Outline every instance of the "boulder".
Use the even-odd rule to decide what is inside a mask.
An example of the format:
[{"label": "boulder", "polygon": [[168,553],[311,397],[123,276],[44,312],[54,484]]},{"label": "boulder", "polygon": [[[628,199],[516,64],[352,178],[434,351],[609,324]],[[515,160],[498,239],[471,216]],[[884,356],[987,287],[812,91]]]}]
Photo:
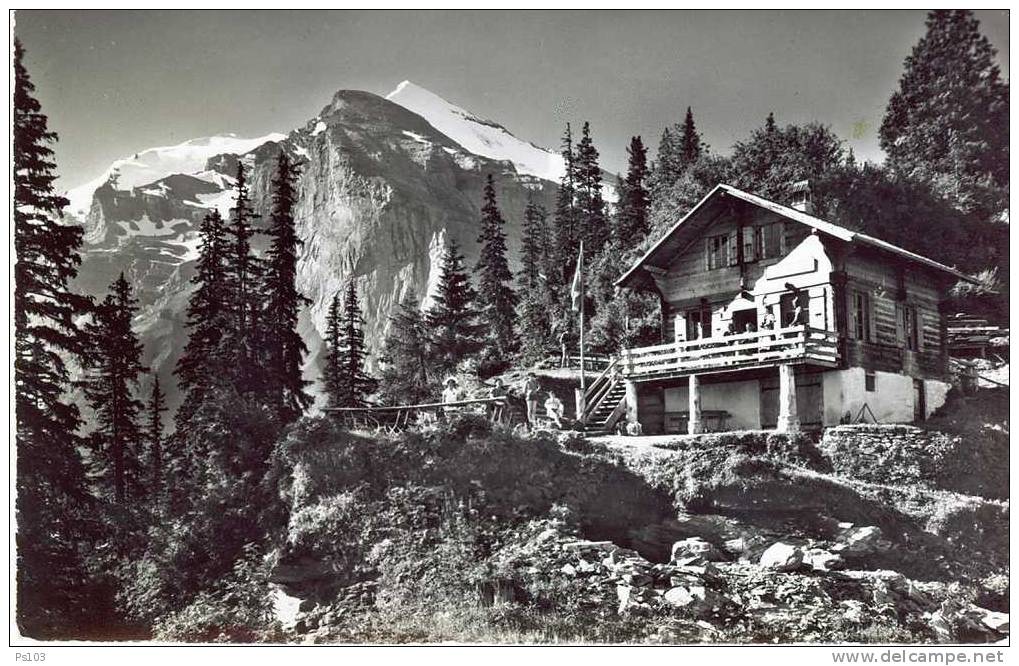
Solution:
[{"label": "boulder", "polygon": [[725,604],[727,600],[721,595],[701,585],[682,585],[670,588],[663,596],[664,601],[672,607],[686,609],[696,614],[707,614]]},{"label": "boulder", "polygon": [[803,561],[813,569],[819,571],[834,571],[844,568],[845,564],[844,560],[841,555],[819,548],[811,548],[803,552]]},{"label": "boulder", "polygon": [[870,555],[878,551],[886,543],[880,529],[875,526],[868,526],[860,527],[850,526],[841,533],[836,549],[844,555],[852,557],[860,557]]},{"label": "boulder", "polygon": [[673,563],[690,558],[697,558],[704,561],[723,561],[727,558],[714,545],[699,537],[692,537],[675,542],[672,546],[671,559]]},{"label": "boulder", "polygon": [[798,546],[777,542],[768,548],[761,556],[759,562],[760,566],[777,571],[786,572],[794,571],[800,568],[804,560],[803,550]]}]

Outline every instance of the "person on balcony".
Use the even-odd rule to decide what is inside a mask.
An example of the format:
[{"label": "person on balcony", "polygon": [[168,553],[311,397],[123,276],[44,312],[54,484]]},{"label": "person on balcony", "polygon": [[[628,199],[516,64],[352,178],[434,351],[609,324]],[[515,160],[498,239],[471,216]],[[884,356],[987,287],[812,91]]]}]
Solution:
[{"label": "person on balcony", "polygon": [[536,426],[539,394],[541,386],[534,372],[529,372],[524,384],[524,393],[527,410],[527,417],[528,425],[532,428]]},{"label": "person on balcony", "polygon": [[544,406],[546,411],[546,415],[555,427],[561,429],[563,426],[564,404],[552,391],[548,391],[548,397],[545,401]]}]

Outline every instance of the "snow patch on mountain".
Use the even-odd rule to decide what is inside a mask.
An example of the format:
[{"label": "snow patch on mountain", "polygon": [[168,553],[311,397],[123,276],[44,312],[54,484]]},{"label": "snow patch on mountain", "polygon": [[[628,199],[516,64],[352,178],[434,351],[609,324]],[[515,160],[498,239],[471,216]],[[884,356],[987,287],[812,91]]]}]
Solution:
[{"label": "snow patch on mountain", "polygon": [[152,183],[174,174],[192,174],[197,172],[210,173],[204,170],[208,159],[220,154],[245,154],[270,141],[282,141],[287,135],[279,133],[271,133],[262,137],[243,138],[230,134],[194,139],[172,146],[166,146],[147,149],[129,157],[116,160],[101,176],[85,184],[70,190],[67,194],[70,204],[67,211],[82,218],[88,213],[95,191],[116,174],[116,189],[127,190]]},{"label": "snow patch on mountain", "polygon": [[439,131],[458,143],[471,153],[498,160],[507,160],[513,163],[519,173],[532,175],[554,182],[559,182],[565,171],[565,163],[561,155],[541,148],[518,138],[496,123],[482,119],[409,81],[403,81],[385,98],[421,116]]}]

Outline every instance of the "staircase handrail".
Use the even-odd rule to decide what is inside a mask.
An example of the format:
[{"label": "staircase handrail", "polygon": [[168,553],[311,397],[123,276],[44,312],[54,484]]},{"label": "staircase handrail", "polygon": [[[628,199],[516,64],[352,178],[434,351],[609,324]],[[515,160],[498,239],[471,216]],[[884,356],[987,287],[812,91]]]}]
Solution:
[{"label": "staircase handrail", "polygon": [[590,399],[599,388],[599,383],[606,379],[610,372],[611,373],[618,363],[620,357],[613,357],[606,367],[590,385],[585,393],[585,405],[590,404],[591,400]]}]

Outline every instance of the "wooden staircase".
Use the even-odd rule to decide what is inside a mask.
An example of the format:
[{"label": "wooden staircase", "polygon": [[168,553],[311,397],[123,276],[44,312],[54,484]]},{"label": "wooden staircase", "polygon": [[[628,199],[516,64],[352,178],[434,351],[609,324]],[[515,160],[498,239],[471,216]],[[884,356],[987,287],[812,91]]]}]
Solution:
[{"label": "wooden staircase", "polygon": [[585,407],[581,420],[585,433],[593,435],[610,434],[614,432],[616,425],[626,412],[625,395],[625,386],[621,376],[618,358],[613,358],[605,369],[586,390],[584,403]]}]

